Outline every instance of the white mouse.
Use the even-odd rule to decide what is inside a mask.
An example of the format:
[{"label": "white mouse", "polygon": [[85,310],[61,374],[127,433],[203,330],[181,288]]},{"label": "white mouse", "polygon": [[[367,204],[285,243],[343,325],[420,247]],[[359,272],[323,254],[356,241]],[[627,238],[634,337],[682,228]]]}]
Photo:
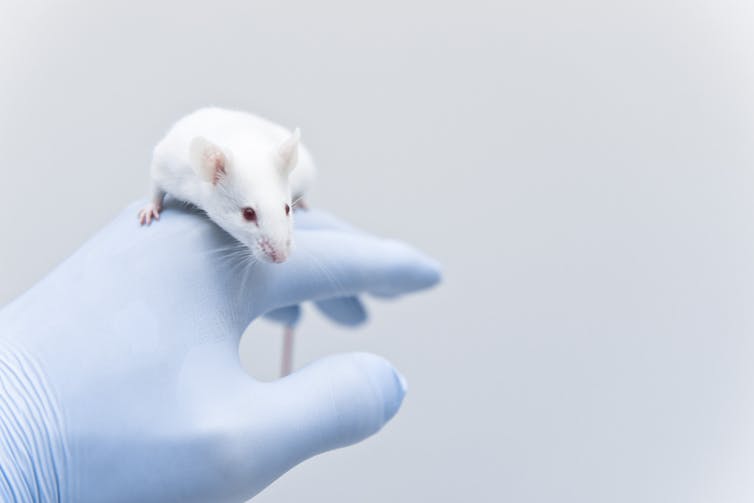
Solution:
[{"label": "white mouse", "polygon": [[187,115],[175,123],[164,138],[155,147],[151,164],[152,200],[138,214],[141,225],[149,225],[153,219],[158,220],[166,193],[180,200],[191,203],[201,209],[217,224],[251,250],[256,259],[277,263],[284,262],[289,256],[292,243],[292,208],[314,182],[315,166],[309,153],[300,142],[300,133],[297,128],[292,132],[267,120],[248,113],[217,108],[204,108]]}]

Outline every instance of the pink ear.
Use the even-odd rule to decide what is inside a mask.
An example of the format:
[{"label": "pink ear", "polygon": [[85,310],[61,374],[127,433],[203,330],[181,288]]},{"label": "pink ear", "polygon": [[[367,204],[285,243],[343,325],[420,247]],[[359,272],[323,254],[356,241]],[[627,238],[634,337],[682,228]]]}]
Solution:
[{"label": "pink ear", "polygon": [[209,167],[212,171],[212,182],[214,186],[219,182],[222,177],[226,175],[226,171],[225,167],[226,161],[225,156],[220,152],[213,152],[206,155],[205,163],[209,164]]},{"label": "pink ear", "polygon": [[300,140],[300,129],[296,128],[293,132],[290,137],[285,140],[278,148],[277,153],[281,170],[287,177],[296,166],[298,159],[298,152]]},{"label": "pink ear", "polygon": [[227,174],[227,158],[221,148],[202,137],[197,137],[192,140],[190,147],[191,164],[201,177],[215,185]]}]

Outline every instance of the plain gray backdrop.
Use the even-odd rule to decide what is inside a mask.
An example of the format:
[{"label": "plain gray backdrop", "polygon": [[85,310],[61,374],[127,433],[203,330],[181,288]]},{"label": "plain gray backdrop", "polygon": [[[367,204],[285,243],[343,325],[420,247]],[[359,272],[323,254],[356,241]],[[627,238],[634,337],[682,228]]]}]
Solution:
[{"label": "plain gray backdrop", "polygon": [[[290,471],[254,501],[615,502],[743,502],[754,498],[754,6],[748,1],[595,1],[519,0],[444,2],[393,1],[129,2],[0,0],[0,304],[8,302],[54,267],[131,200],[146,195],[150,149],[174,120],[197,107],[213,104],[257,112],[290,127],[299,125],[321,171],[311,202],[372,232],[405,240],[442,261],[446,280],[440,288],[395,302],[369,301],[371,323],[355,330],[334,326],[309,309],[299,335],[298,365],[336,351],[367,350],[386,356],[407,376],[410,391],[398,416],[378,435],[354,447],[324,454]],[[253,324],[240,347],[251,374],[270,380],[277,370],[280,338],[276,326]]]}]

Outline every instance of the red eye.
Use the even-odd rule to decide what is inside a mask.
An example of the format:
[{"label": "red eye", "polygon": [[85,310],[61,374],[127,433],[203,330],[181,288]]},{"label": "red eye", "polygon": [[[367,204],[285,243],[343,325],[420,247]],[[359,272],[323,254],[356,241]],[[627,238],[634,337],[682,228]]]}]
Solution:
[{"label": "red eye", "polygon": [[257,218],[255,210],[251,208],[248,207],[243,209],[243,216],[245,220],[252,222],[256,222]]},{"label": "red eye", "polygon": [[285,206],[285,211],[286,215],[289,215],[290,213],[290,209],[291,209],[289,205],[287,203]]}]

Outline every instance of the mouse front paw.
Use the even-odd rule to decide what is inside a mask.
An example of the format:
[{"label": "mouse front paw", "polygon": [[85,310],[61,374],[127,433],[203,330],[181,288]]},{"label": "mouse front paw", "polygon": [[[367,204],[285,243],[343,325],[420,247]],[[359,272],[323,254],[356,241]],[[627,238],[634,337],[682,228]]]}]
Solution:
[{"label": "mouse front paw", "polygon": [[160,214],[162,207],[154,203],[150,203],[140,210],[138,214],[138,218],[141,225],[150,225],[153,219],[155,220],[159,220]]}]

